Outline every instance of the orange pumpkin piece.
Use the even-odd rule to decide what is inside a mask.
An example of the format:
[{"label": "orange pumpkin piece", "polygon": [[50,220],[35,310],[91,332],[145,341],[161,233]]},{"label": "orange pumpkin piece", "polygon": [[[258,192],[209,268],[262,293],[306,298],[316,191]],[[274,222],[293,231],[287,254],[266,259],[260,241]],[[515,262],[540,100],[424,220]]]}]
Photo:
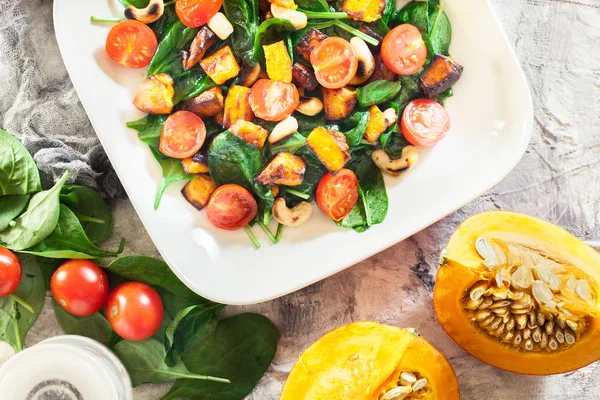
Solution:
[{"label": "orange pumpkin piece", "polygon": [[165,73],[153,75],[143,81],[138,89],[133,101],[134,106],[141,111],[151,114],[170,114],[174,106],[173,102],[174,94],[174,81],[169,75]]},{"label": "orange pumpkin piece", "polygon": [[348,151],[349,147],[346,142],[346,138],[343,133],[333,130],[327,130],[322,127],[317,127],[311,132],[306,141],[308,146],[327,169],[334,174],[338,171],[343,168],[346,163],[350,158]]},{"label": "orange pumpkin piece", "polygon": [[235,135],[243,139],[247,142],[253,145],[259,149],[262,149],[266,140],[268,136],[268,132],[262,127],[251,122],[243,120],[237,120],[233,125],[229,127],[229,131]]},{"label": "orange pumpkin piece", "polygon": [[268,186],[276,185],[295,186],[301,185],[304,179],[306,168],[306,162],[300,157],[288,152],[280,152],[267,164],[255,179],[257,183]]},{"label": "orange pumpkin piece", "polygon": [[263,72],[260,63],[256,63],[253,67],[245,67],[240,73],[238,77],[237,84],[243,86],[252,87],[256,81],[262,77],[267,78],[267,77]]},{"label": "orange pumpkin piece", "polygon": [[379,19],[381,19],[386,5],[386,0],[344,0],[341,8],[353,19],[365,22],[373,22]]},{"label": "orange pumpkin piece", "polygon": [[[375,400],[401,398],[412,399],[430,399],[459,400],[459,387],[453,370],[445,358],[413,330],[400,328],[367,321],[362,321],[343,326],[328,333],[314,343],[302,354],[289,375],[281,394],[280,400]],[[397,393],[405,393],[411,397],[395,397]]]},{"label": "orange pumpkin piece", "polygon": [[208,49],[218,42],[218,38],[207,26],[203,26],[199,31],[190,46],[190,50],[184,53],[184,69],[188,70],[195,66],[204,56]]},{"label": "orange pumpkin piece", "polygon": [[181,109],[192,112],[202,118],[210,117],[215,115],[224,110],[224,100],[221,88],[219,87],[213,87],[213,88],[206,90],[195,97],[182,103]]},{"label": "orange pumpkin piece", "polygon": [[502,369],[522,374],[543,375],[565,373],[585,366],[600,359],[600,300],[598,283],[600,279],[600,254],[563,229],[548,222],[514,212],[494,211],[476,215],[463,222],[451,237],[442,255],[434,293],[434,303],[439,322],[450,336],[469,353],[482,361]]},{"label": "orange pumpkin piece", "polygon": [[292,62],[286,45],[283,40],[272,44],[263,46],[266,63],[266,67],[268,78],[274,81],[279,81],[287,83],[292,83]]},{"label": "orange pumpkin piece", "polygon": [[223,121],[222,126],[228,128],[239,120],[252,121],[254,117],[254,114],[249,102],[250,88],[233,84],[229,89],[225,102]]},{"label": "orange pumpkin piece", "polygon": [[203,174],[194,178],[187,183],[182,190],[183,195],[189,203],[197,209],[200,210],[207,205],[212,193],[215,189],[216,185],[208,175]]},{"label": "orange pumpkin piece", "polygon": [[377,141],[382,133],[388,128],[388,124],[384,115],[382,111],[376,105],[372,105],[369,110],[369,118],[364,136],[368,142],[373,143]]},{"label": "orange pumpkin piece", "polygon": [[226,45],[201,61],[200,65],[210,78],[218,85],[223,84],[230,79],[239,75],[240,68],[229,45]]},{"label": "orange pumpkin piece", "polygon": [[270,3],[286,8],[295,10],[296,8],[297,10],[297,5],[296,5],[294,0],[269,0]]},{"label": "orange pumpkin piece", "polygon": [[204,173],[208,173],[209,169],[206,163],[195,156],[190,157],[182,159],[181,162],[185,172],[190,175]]},{"label": "orange pumpkin piece", "polygon": [[357,103],[357,95],[356,90],[350,87],[346,87],[338,89],[330,89],[323,87],[322,90],[322,94],[325,114],[327,120],[334,121],[346,119],[350,116]]}]

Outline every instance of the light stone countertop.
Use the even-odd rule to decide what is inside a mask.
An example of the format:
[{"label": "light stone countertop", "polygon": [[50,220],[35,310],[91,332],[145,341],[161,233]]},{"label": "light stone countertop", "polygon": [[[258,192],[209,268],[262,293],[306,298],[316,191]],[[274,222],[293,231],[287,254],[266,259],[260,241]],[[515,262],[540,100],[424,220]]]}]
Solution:
[{"label": "light stone countertop", "polygon": [[[548,377],[531,377],[512,374],[481,363],[458,347],[445,333],[435,319],[431,296],[439,254],[452,231],[468,216],[482,211],[498,209],[519,211],[557,223],[599,249],[600,235],[600,2],[596,0],[491,0],[529,81],[534,101],[535,123],[531,143],[522,161],[507,178],[483,196],[436,224],[387,250],[336,275],[283,298],[254,306],[226,308],[226,314],[248,311],[261,313],[270,318],[280,329],[280,344],[274,363],[248,400],[275,400],[287,375],[301,351],[327,331],[352,321],[370,319],[394,325],[416,328],[426,339],[444,353],[457,373],[463,400],[545,399],[561,399],[593,400],[600,398],[600,363],[564,375]],[[115,208],[115,233],[109,247],[121,237],[128,237],[128,252],[159,256],[128,200],[119,200]],[[46,307],[25,343],[30,346],[47,337],[61,334],[47,300]],[[158,399],[168,389],[168,385],[146,385],[135,390],[135,400]],[[0,343],[0,362],[11,354],[11,350]],[[51,7],[50,1],[40,1],[40,8]],[[482,1],[478,0],[445,0],[450,1]],[[0,96],[0,104],[8,101]]]}]

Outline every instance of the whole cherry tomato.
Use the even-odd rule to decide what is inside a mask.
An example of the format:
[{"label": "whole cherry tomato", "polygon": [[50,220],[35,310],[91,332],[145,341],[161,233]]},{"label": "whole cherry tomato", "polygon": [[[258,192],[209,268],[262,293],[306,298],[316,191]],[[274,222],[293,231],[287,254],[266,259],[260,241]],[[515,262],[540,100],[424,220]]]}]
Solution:
[{"label": "whole cherry tomato", "polygon": [[107,276],[103,269],[91,260],[70,260],[61,265],[52,276],[50,285],[52,294],[54,298],[66,311],[75,316],[82,317],[89,316],[99,311],[105,303],[109,290],[109,284]]},{"label": "whole cherry tomato", "polygon": [[12,294],[16,290],[20,283],[22,276],[22,269],[20,261],[12,251],[3,247],[0,247],[0,298],[8,296]]}]

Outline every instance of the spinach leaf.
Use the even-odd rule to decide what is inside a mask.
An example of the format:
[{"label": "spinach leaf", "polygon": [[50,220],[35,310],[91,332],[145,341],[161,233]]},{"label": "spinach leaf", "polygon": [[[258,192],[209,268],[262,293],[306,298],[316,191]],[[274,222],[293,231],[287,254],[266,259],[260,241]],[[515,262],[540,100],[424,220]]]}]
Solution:
[{"label": "spinach leaf", "polygon": [[194,177],[186,173],[184,170],[180,160],[166,157],[162,155],[157,148],[150,146],[150,149],[153,155],[160,165],[162,170],[162,177],[156,196],[154,205],[154,209],[157,210],[160,204],[163,194],[169,185],[175,182],[186,180],[190,180]]},{"label": "spinach leaf", "polygon": [[137,8],[143,8],[147,6],[149,2],[149,0],[119,0],[119,2],[124,6],[122,7],[127,7],[131,5]]},{"label": "spinach leaf", "polygon": [[287,44],[290,56],[293,60],[293,50],[291,40],[291,34],[296,31],[294,27],[288,19],[272,18],[263,22],[258,28],[254,43],[254,54],[255,60],[259,62],[264,66],[265,62],[263,46],[275,43],[284,40]]},{"label": "spinach leaf", "polygon": [[[398,123],[394,123],[386,129],[386,131],[380,136],[379,140],[382,147],[385,148],[389,143],[394,135],[401,135],[399,125]],[[402,115],[400,112],[398,104],[395,102],[389,102],[384,108],[393,108],[398,116]]]},{"label": "spinach leaf", "polygon": [[103,250],[95,246],[88,238],[76,215],[67,206],[60,204],[59,220],[53,232],[38,244],[32,247],[22,250],[22,252],[48,258],[92,259],[104,257],[115,257],[122,252],[122,248],[114,252]]},{"label": "spinach leaf", "polygon": [[[112,349],[122,362],[128,371],[134,387],[144,383],[160,383],[172,381],[176,379],[183,379],[184,381],[201,380],[205,380],[209,377],[192,373],[187,369],[183,362],[179,362],[175,367],[169,367],[164,363],[165,353],[164,349],[161,343],[153,338],[142,341],[133,342],[124,340],[117,343]],[[218,385],[228,386],[225,381],[214,385]]]},{"label": "spinach leaf", "polygon": [[51,279],[54,273],[66,260],[60,259],[53,259],[41,257],[37,256],[36,260],[41,270],[43,278],[46,291],[50,291],[50,285]]},{"label": "spinach leaf", "polygon": [[259,8],[257,0],[223,0],[224,13],[233,26],[234,30],[231,37],[232,48],[237,57],[243,60],[246,65],[251,66],[255,65],[254,40],[257,35],[259,23]]},{"label": "spinach leaf", "polygon": [[60,201],[71,209],[75,214],[79,220],[88,238],[92,243],[96,244],[100,243],[106,239],[112,234],[113,226],[113,220],[112,215],[106,204],[100,194],[93,189],[85,186],[73,185],[65,185],[61,191]]},{"label": "spinach leaf", "polygon": [[99,312],[87,317],[77,317],[64,310],[53,298],[52,305],[56,319],[65,334],[79,335],[91,338],[109,347],[117,343],[121,339],[114,331],[105,316]]},{"label": "spinach leaf", "polygon": [[358,124],[353,128],[345,132],[347,144],[352,147],[358,146],[363,138],[364,134],[365,134],[370,115],[368,111],[356,111],[352,117],[357,120]]},{"label": "spinach leaf", "polygon": [[426,97],[423,91],[420,86],[419,78],[421,71],[409,76],[402,76],[401,78],[402,88],[395,100],[398,105],[399,109],[399,116],[401,116],[406,106],[411,101],[419,98]]},{"label": "spinach leaf", "polygon": [[402,8],[394,17],[390,25],[390,26],[394,26],[402,24],[410,24],[418,28],[422,35],[427,35],[429,32],[429,6],[428,1],[412,1]]},{"label": "spinach leaf", "polygon": [[[178,17],[175,11],[175,7],[164,7],[164,12],[163,16],[149,26],[154,32],[158,41],[161,42],[168,31],[169,27],[171,27],[173,23],[177,21]],[[143,0],[143,1],[147,3],[147,0]]]},{"label": "spinach leaf", "polygon": [[373,105],[377,105],[393,99],[401,90],[402,86],[401,82],[395,82],[384,80],[378,80],[365,85],[367,86],[357,88],[357,99],[360,107],[369,107]]},{"label": "spinach leaf", "polygon": [[60,180],[49,190],[37,193],[32,197],[26,211],[14,221],[14,225],[1,232],[0,233],[0,241],[4,242],[4,246],[16,251],[20,251],[35,245],[39,243],[52,233],[56,226],[59,219],[59,197],[61,189],[70,174],[67,170]]},{"label": "spinach leaf", "polygon": [[428,38],[427,44],[429,52],[428,59],[432,58],[434,54],[441,54],[448,55],[450,45],[452,36],[452,28],[449,19],[443,10],[441,4],[438,2],[429,1],[429,15]]},{"label": "spinach leaf", "polygon": [[329,6],[326,0],[296,0],[295,2],[298,7],[303,10],[319,12],[329,12],[330,10]]},{"label": "spinach leaf", "polygon": [[[301,185],[292,187],[295,191],[303,193],[310,197],[307,201],[311,201],[315,198],[315,194],[318,183],[327,170],[313,152],[309,148],[305,146],[295,154],[303,158],[306,163],[306,169],[304,178]],[[286,194],[285,199],[288,206],[293,206],[304,200],[294,195]]]},{"label": "spinach leaf", "polygon": [[35,163],[32,157],[27,150],[19,141],[6,131],[0,129],[0,196],[9,195],[19,195],[39,192],[41,188],[39,172]]},{"label": "spinach leaf", "polygon": [[201,341],[214,332],[217,326],[219,312],[225,306],[220,304],[213,303],[211,304],[201,304],[188,307],[179,311],[171,322],[166,328],[165,332],[164,345],[166,353],[165,360],[165,364],[169,366],[174,366],[181,360],[181,356],[187,352],[192,351]]},{"label": "spinach leaf", "polygon": [[173,60],[174,56],[181,57],[175,54],[183,49],[194,39],[198,32],[198,29],[186,27],[180,20],[176,20],[168,29],[164,37],[159,44],[156,52],[149,66],[147,77],[162,72],[169,72],[169,65]]},{"label": "spinach leaf", "polygon": [[381,20],[383,22],[388,25],[391,19],[392,20],[395,15],[397,10],[396,7],[396,0],[385,0],[386,4],[384,10]]},{"label": "spinach leaf", "polygon": [[453,96],[453,92],[452,88],[448,88],[447,90],[438,95],[435,99],[437,102],[443,105],[445,101],[446,100],[451,97]]},{"label": "spinach leaf", "polygon": [[35,312],[31,313],[25,309],[11,297],[6,297],[0,298],[0,340],[5,342],[11,346],[16,352],[23,350],[23,346],[24,338],[39,316],[44,306],[45,292],[43,277],[35,257],[24,255],[18,256],[22,266],[22,279],[19,286],[14,294],[23,300],[33,308]]},{"label": "spinach leaf", "polygon": [[10,195],[0,197],[0,232],[7,228],[12,220],[19,216],[19,215],[26,207],[30,197],[30,195]]},{"label": "spinach leaf", "polygon": [[277,348],[278,334],[276,327],[265,317],[254,314],[242,314],[221,321],[217,327],[216,331],[183,357],[185,363],[191,371],[201,374],[210,374],[225,377],[231,380],[231,385],[224,385],[206,381],[194,381],[180,378],[162,400],[172,400],[184,398],[199,400],[237,400],[242,399],[251,392],[266,371],[274,357]]},{"label": "spinach leaf", "polygon": [[294,134],[273,144],[268,147],[269,155],[272,156],[280,152],[284,152],[295,153],[306,145],[306,137],[296,131]]},{"label": "spinach leaf", "polygon": [[160,136],[162,127],[168,116],[166,115],[147,115],[147,116],[135,121],[128,122],[126,125],[127,127],[138,131],[138,138],[143,142],[156,149],[158,149]]},{"label": "spinach leaf", "polygon": [[194,68],[190,70],[174,76],[174,89],[175,93],[173,103],[176,104],[182,101],[188,100],[197,96],[204,91],[216,86],[216,83],[207,75],[204,72],[201,68]]},{"label": "spinach leaf", "polygon": [[321,113],[315,116],[307,116],[296,112],[294,115],[298,122],[298,132],[305,133],[310,133],[314,129],[319,126],[324,126],[328,124],[323,113]]}]

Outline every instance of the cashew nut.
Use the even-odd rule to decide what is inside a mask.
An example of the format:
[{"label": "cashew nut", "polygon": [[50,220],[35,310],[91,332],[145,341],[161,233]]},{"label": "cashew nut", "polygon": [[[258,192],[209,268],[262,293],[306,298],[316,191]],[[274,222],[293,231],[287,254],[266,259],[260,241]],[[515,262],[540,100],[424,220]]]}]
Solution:
[{"label": "cashew nut", "polygon": [[293,134],[298,130],[298,123],[295,117],[290,116],[278,123],[273,129],[268,139],[269,143],[273,144]]},{"label": "cashew nut", "polygon": [[152,23],[156,21],[163,15],[164,11],[164,4],[163,0],[150,0],[149,4],[144,8],[137,8],[133,6],[129,6],[124,10],[124,14],[127,19],[133,19],[143,23],[148,24]]},{"label": "cashew nut", "polygon": [[387,108],[383,113],[387,126],[389,127],[395,123],[397,122],[398,116],[396,110],[393,108]]},{"label": "cashew nut", "polygon": [[372,154],[372,159],[376,165],[378,167],[385,172],[394,176],[398,176],[412,168],[418,161],[418,150],[415,146],[409,145],[403,148],[400,158],[392,160],[384,150],[382,149],[375,150]]},{"label": "cashew nut", "polygon": [[375,68],[375,62],[374,57],[368,46],[364,40],[358,37],[354,37],[349,41],[356,54],[358,59],[358,68],[356,74],[349,83],[352,85],[359,85],[367,81],[373,75]]},{"label": "cashew nut", "polygon": [[295,227],[303,224],[309,219],[312,213],[312,207],[311,203],[304,201],[291,208],[288,208],[284,199],[281,197],[276,199],[272,208],[272,215],[275,220],[285,226]]},{"label": "cashew nut", "polygon": [[274,18],[280,18],[289,20],[296,30],[299,30],[305,28],[307,24],[307,18],[306,14],[298,11],[282,7],[273,3],[271,5],[271,12]]},{"label": "cashew nut", "polygon": [[221,40],[225,40],[233,33],[234,29],[230,22],[222,12],[217,12],[208,22],[208,26]]},{"label": "cashew nut", "polygon": [[299,104],[295,110],[307,116],[313,116],[319,114],[323,109],[323,104],[321,100],[317,98],[313,97],[301,97]]}]

